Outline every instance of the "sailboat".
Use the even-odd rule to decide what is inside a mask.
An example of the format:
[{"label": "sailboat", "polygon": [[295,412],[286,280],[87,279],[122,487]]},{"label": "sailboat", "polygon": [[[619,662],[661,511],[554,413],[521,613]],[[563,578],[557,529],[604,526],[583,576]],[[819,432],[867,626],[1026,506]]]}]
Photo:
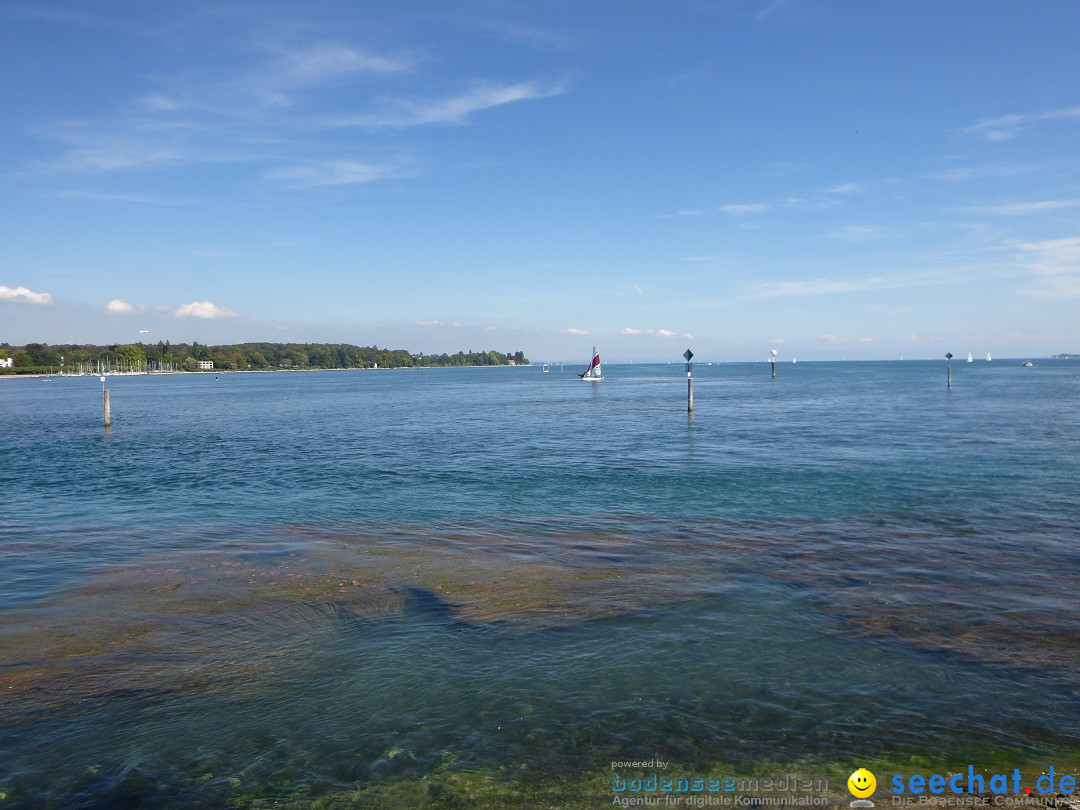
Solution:
[{"label": "sailboat", "polygon": [[973,358],[971,353],[969,352],[966,363],[971,363],[973,362]]},{"label": "sailboat", "polygon": [[992,360],[990,352],[987,352],[986,359],[987,362],[990,362]]},{"label": "sailboat", "polygon": [[581,379],[594,382],[603,380],[600,357],[594,345],[592,355],[592,359],[585,372],[578,375]]},{"label": "sailboat", "polygon": [[549,369],[548,364],[544,363],[542,367],[542,373],[549,373]]}]

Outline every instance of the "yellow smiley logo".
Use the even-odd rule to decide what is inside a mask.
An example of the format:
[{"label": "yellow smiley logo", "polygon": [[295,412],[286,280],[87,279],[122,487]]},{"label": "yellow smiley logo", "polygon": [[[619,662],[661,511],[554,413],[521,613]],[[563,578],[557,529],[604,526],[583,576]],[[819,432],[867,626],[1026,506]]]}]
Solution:
[{"label": "yellow smiley logo", "polygon": [[876,779],[873,773],[864,768],[859,768],[850,775],[847,783],[850,793],[854,796],[861,799],[869,796],[873,794],[876,788]]}]

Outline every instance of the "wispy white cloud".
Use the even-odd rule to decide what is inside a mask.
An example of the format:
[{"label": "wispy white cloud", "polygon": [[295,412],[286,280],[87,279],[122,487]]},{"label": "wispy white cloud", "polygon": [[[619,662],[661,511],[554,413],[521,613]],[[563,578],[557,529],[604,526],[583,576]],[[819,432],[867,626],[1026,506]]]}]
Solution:
[{"label": "wispy white cloud", "polygon": [[322,83],[328,80],[358,73],[392,73],[406,71],[415,65],[415,59],[401,56],[391,57],[374,54],[336,43],[324,43],[284,53],[281,57],[282,76],[295,82],[310,83]]},{"label": "wispy white cloud", "polygon": [[810,164],[804,162],[786,161],[780,161],[767,164],[764,168],[763,172],[766,177],[778,178],[805,172],[810,168]]},{"label": "wispy white cloud", "polygon": [[964,208],[959,210],[973,213],[999,215],[1022,215],[1038,213],[1053,210],[1080,206],[1080,199],[1060,199],[1058,200],[1050,200],[1023,202],[995,205]]},{"label": "wispy white cloud", "polygon": [[1010,114],[983,120],[961,130],[962,133],[979,136],[991,141],[1001,141],[1015,138],[1038,123],[1054,120],[1080,118],[1080,106],[1033,113]]},{"label": "wispy white cloud", "polygon": [[177,318],[220,319],[240,317],[240,313],[226,308],[220,307],[209,301],[197,301],[177,307],[171,314]]},{"label": "wispy white cloud", "polygon": [[1075,298],[1080,297],[1080,237],[1070,237],[1060,239],[1018,244],[1021,264],[1031,271],[1039,282],[1039,286],[1026,292],[1032,296],[1047,299]]},{"label": "wispy white cloud", "polygon": [[[109,131],[109,125],[98,122],[66,122],[57,126],[37,128],[35,133],[68,146],[63,155],[41,165],[45,170],[100,173],[159,167],[192,159],[192,153],[180,142],[166,142],[162,139]],[[120,127],[129,127],[128,132],[138,132],[142,126],[128,122]]]},{"label": "wispy white cloud", "polygon": [[956,166],[941,172],[929,173],[924,176],[930,179],[948,181],[968,181],[989,178],[1009,177],[1032,173],[1044,167],[1036,164],[998,163],[972,166]]},{"label": "wispy white cloud", "polygon": [[831,343],[835,343],[840,341],[840,338],[834,335],[830,334],[825,334],[820,337],[820,340]]},{"label": "wispy white cloud", "polygon": [[468,92],[447,98],[423,100],[397,99],[384,102],[384,109],[377,112],[338,119],[332,124],[341,127],[394,128],[436,124],[464,124],[474,113],[517,102],[558,96],[566,90],[561,84],[544,85],[538,82],[521,82],[513,84],[476,83]]},{"label": "wispy white cloud", "polygon": [[619,334],[629,336],[648,336],[671,337],[675,337],[676,333],[670,330],[664,329],[657,330],[651,329],[637,329],[628,327],[620,330]]},{"label": "wispy white cloud", "polygon": [[[299,92],[354,81],[363,74],[390,74],[408,71],[416,64],[411,56],[375,54],[335,42],[323,42],[296,48],[287,48],[271,51],[270,57],[256,67],[230,81],[222,81],[215,94],[203,94],[208,105],[220,108],[220,101],[229,97],[246,105],[251,103],[270,109],[280,109],[290,107],[297,103]],[[197,98],[201,94],[189,94]]]},{"label": "wispy white cloud", "polygon": [[829,194],[839,195],[855,193],[863,190],[864,187],[861,184],[853,182],[849,182],[822,189],[822,193]]},{"label": "wispy white cloud", "polygon": [[[423,61],[413,53],[365,50],[337,39],[286,45],[271,44],[254,21],[245,19],[252,27],[246,59],[223,61],[210,54],[181,73],[159,74],[145,83],[128,100],[95,117],[44,122],[33,129],[34,134],[54,142],[53,154],[29,167],[38,172],[110,173],[165,170],[194,165],[250,165],[252,175],[296,189],[362,184],[417,175],[405,159],[387,158],[399,149],[397,144],[368,143],[377,160],[357,155],[355,144],[340,146],[345,137],[335,131],[345,126],[390,129],[429,124],[465,124],[478,112],[509,104],[559,95],[565,91],[565,83],[533,81],[503,82],[476,80],[436,98],[408,98],[400,91],[400,75],[412,72]],[[113,188],[108,193],[66,192],[65,196],[118,202],[184,204],[192,201],[122,193]],[[304,37],[311,32],[298,30],[281,36]]]},{"label": "wispy white cloud", "polygon": [[574,47],[581,43],[580,37],[569,31],[528,26],[501,20],[482,19],[474,21],[476,25],[498,39],[544,50],[554,49],[561,50]]},{"label": "wispy white cloud", "polygon": [[750,203],[748,204],[729,204],[720,206],[719,211],[725,214],[736,216],[761,213],[768,211],[771,206],[759,203]]},{"label": "wispy white cloud", "polygon": [[676,336],[676,333],[670,330],[665,329],[661,329],[656,332],[657,336],[666,337],[672,337]]},{"label": "wispy white cloud", "polygon": [[281,182],[287,186],[294,188],[321,186],[332,186],[369,183],[392,178],[402,178],[412,176],[415,171],[392,165],[368,163],[352,160],[333,160],[310,161],[300,164],[269,170],[263,173],[264,178]]},{"label": "wispy white cloud", "polygon": [[97,202],[118,202],[145,205],[178,206],[193,205],[199,201],[192,197],[170,197],[154,195],[105,193],[77,190],[55,192],[49,195],[56,198],[82,200]]},{"label": "wispy white cloud", "polygon": [[37,305],[51,305],[53,302],[51,294],[42,292],[35,292],[23,286],[12,288],[0,284],[0,302],[19,303]]},{"label": "wispy white cloud", "polygon": [[40,7],[29,4],[25,5],[11,5],[0,9],[0,13],[7,17],[21,19],[36,19],[50,22],[99,27],[113,27],[113,23],[105,18],[77,11]]},{"label": "wispy white cloud", "polygon": [[835,195],[827,196],[816,196],[812,198],[793,195],[789,195],[777,203],[784,208],[810,212],[814,212],[827,210],[835,208],[840,205]]},{"label": "wispy white cloud", "polygon": [[574,335],[579,336],[585,336],[590,333],[586,330],[579,329],[577,328],[571,327],[564,330],[564,334]]},{"label": "wispy white cloud", "polygon": [[765,22],[775,14],[789,6],[790,0],[768,0],[754,15],[756,22]]},{"label": "wispy white cloud", "polygon": [[745,296],[749,298],[797,297],[826,295],[933,285],[947,283],[950,277],[945,271],[929,270],[886,276],[877,276],[839,280],[835,279],[820,278],[804,281],[763,282],[750,287]]},{"label": "wispy white cloud", "polygon": [[145,307],[137,307],[121,299],[112,299],[104,306],[103,313],[111,315],[132,315],[137,314],[145,309]]},{"label": "wispy white cloud", "polygon": [[866,241],[888,237],[889,233],[887,229],[875,226],[846,226],[830,232],[825,235],[829,238],[845,241]]}]

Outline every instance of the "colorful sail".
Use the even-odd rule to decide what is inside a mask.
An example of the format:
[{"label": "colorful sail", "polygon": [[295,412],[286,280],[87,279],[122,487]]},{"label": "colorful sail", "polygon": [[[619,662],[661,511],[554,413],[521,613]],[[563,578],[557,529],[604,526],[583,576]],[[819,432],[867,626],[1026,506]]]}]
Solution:
[{"label": "colorful sail", "polygon": [[603,379],[602,374],[600,356],[595,347],[593,347],[592,359],[587,368],[579,377],[586,380],[598,381]]}]

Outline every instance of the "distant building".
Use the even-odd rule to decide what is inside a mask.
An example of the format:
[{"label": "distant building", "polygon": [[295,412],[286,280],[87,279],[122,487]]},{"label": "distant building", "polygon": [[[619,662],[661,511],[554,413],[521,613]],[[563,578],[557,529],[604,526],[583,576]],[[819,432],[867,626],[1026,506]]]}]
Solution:
[{"label": "distant building", "polygon": [[0,368],[9,368],[13,367],[13,358],[6,358],[0,359]]},{"label": "distant building", "polygon": [[197,366],[199,370],[213,370],[214,364],[212,360],[201,360],[197,362]]}]

